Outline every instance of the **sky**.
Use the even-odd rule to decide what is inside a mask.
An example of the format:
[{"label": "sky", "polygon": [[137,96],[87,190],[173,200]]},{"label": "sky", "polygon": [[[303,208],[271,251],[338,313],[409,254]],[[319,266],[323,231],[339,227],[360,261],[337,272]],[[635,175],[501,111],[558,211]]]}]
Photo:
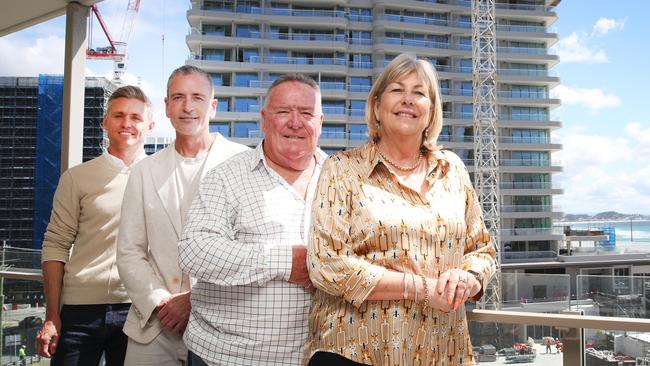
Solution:
[{"label": "sky", "polygon": [[[551,111],[553,119],[562,121],[562,128],[554,132],[552,138],[563,145],[563,150],[552,154],[552,158],[563,166],[563,171],[552,178],[564,191],[564,195],[554,196],[554,204],[565,213],[594,213],[612,211],[650,215],[650,114],[646,108],[650,102],[650,94],[646,88],[650,83],[650,43],[645,39],[650,33],[650,24],[646,18],[650,10],[650,2],[630,0],[616,1],[562,0],[556,11],[560,17],[549,29],[558,34],[559,40],[552,50],[560,56],[560,63],[552,69],[560,77],[561,83],[550,92],[552,96],[561,99],[562,106]],[[129,48],[126,83],[140,84],[154,102],[156,125],[154,135],[169,136],[174,132],[164,113],[164,100],[166,79],[173,69],[183,64],[190,54],[184,39],[190,29],[185,15],[191,4],[188,0],[143,0],[137,17]],[[63,72],[65,16],[0,38],[0,76],[36,76],[40,73],[59,74]],[[114,37],[119,37],[128,0],[105,0],[98,5]],[[86,61],[86,75],[112,77],[112,63],[107,61]],[[96,24],[92,39],[95,47],[108,45]]]}]

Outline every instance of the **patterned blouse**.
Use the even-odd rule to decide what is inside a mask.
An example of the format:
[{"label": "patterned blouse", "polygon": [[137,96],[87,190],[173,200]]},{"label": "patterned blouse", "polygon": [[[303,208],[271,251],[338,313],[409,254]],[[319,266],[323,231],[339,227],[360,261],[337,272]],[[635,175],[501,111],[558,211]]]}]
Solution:
[{"label": "patterned blouse", "polygon": [[460,159],[449,151],[435,151],[429,155],[428,190],[425,196],[401,184],[377,152],[376,144],[370,142],[356,149],[339,153],[327,159],[323,167],[312,208],[312,222],[308,253],[310,277],[317,289],[310,311],[309,340],[306,346],[305,363],[317,351],[333,352],[359,363],[377,365],[426,365],[449,366],[474,364],[464,306],[447,314],[409,300],[377,301],[366,300],[386,271],[422,274],[433,279],[449,268],[471,269],[484,275],[484,287],[495,270],[495,251],[481,216],[481,209],[465,167]]}]

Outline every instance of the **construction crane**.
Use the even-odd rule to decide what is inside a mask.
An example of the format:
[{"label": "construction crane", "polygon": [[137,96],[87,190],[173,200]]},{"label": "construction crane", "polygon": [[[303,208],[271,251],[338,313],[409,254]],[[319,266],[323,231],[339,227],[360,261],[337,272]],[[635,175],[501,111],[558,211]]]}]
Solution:
[{"label": "construction crane", "polygon": [[[136,16],[139,10],[140,4],[140,0],[129,0],[127,6],[126,12],[122,26],[121,33],[119,40],[114,39],[111,35],[96,5],[91,6],[91,16],[88,25],[89,29],[88,46],[86,52],[87,59],[108,60],[112,60],[114,64],[113,82],[119,85],[122,85],[122,78],[126,70],[127,50],[134,26]],[[108,41],[109,45],[105,47],[92,48],[92,39],[93,21],[94,17],[99,22],[100,26]]]},{"label": "construction crane", "polygon": [[501,220],[500,209],[498,128],[497,97],[496,46],[496,33],[495,0],[471,0],[473,71],[473,109],[475,185],[479,201],[482,206],[486,226],[490,233],[497,253],[497,275],[492,279],[491,288],[486,289],[483,304],[490,303],[498,308],[500,304],[500,285],[501,245],[500,234]]}]

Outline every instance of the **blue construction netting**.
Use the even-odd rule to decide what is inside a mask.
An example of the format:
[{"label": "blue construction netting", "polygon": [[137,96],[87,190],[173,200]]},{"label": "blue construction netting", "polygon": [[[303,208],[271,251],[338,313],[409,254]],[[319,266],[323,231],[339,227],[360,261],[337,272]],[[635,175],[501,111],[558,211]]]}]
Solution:
[{"label": "blue construction netting", "polygon": [[50,218],[53,197],[57,186],[60,175],[61,135],[63,91],[63,76],[51,75],[39,75],[38,113],[37,118],[36,158],[35,163],[34,182],[35,190],[34,194],[33,249],[41,249],[45,231]]},{"label": "blue construction netting", "polygon": [[606,226],[608,227],[603,227],[599,228],[604,232],[604,235],[606,235],[610,238],[607,240],[599,241],[598,245],[602,248],[604,248],[613,249],[616,245],[616,238],[615,227],[613,226]]}]

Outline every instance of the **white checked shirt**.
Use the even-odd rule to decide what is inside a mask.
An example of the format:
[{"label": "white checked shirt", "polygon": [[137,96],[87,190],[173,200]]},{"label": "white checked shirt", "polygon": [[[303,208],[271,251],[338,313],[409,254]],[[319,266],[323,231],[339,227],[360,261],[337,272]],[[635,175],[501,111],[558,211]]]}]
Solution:
[{"label": "white checked shirt", "polygon": [[307,243],[312,201],[325,154],[319,150],[316,157],[317,164],[309,185],[306,201],[281,177],[267,165],[261,143],[255,149],[239,154],[207,173],[192,204],[179,248],[180,268],[198,281],[192,289],[191,301],[192,309],[184,340],[189,349],[211,365],[297,365],[301,363],[308,330],[308,315],[311,298],[310,294],[300,286],[289,283],[292,261],[292,246]]}]

